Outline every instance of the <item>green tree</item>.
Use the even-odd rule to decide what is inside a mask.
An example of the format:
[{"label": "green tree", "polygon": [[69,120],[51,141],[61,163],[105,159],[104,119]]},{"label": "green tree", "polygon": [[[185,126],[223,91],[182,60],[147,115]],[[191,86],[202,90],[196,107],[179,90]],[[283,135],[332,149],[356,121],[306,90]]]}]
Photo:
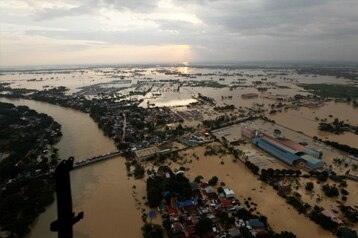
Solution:
[{"label": "green tree", "polygon": [[199,221],[195,226],[196,230],[197,231],[199,235],[203,236],[212,231],[212,228],[213,224],[211,220],[209,218],[205,217],[201,217]]},{"label": "green tree", "polygon": [[305,186],[305,189],[309,191],[312,191],[314,187],[314,184],[312,182],[308,182]]},{"label": "green tree", "polygon": [[209,185],[214,186],[216,185],[218,181],[218,177],[217,176],[213,176],[209,181],[209,183],[208,181]]},{"label": "green tree", "polygon": [[150,223],[146,223],[142,226],[142,230],[143,236],[145,238],[162,238],[163,236],[163,230],[161,226],[156,224]]}]

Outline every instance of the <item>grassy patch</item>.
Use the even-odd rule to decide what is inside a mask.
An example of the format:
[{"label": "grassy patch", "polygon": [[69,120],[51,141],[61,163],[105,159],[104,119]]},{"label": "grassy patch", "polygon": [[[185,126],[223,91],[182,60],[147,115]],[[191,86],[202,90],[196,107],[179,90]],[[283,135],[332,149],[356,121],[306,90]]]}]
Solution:
[{"label": "grassy patch", "polygon": [[344,98],[349,97],[358,97],[358,87],[357,87],[353,85],[347,85],[327,84],[302,84],[298,86],[300,86],[307,90],[312,90],[318,95],[324,97]]},{"label": "grassy patch", "polygon": [[206,81],[191,81],[189,82],[189,86],[194,87],[204,87],[219,88],[223,88],[228,86],[229,85],[222,84],[218,82],[212,80],[208,80]]}]

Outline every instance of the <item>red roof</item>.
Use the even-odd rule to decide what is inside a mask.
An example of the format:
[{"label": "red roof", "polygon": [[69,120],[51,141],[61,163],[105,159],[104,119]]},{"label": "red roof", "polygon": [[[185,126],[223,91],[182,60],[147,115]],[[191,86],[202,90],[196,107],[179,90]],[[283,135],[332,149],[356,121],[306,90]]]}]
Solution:
[{"label": "red roof", "polygon": [[168,204],[166,209],[169,215],[178,215],[178,210],[169,205]]},{"label": "red roof", "polygon": [[279,141],[280,142],[285,145],[297,151],[303,150],[306,148],[300,144],[290,140],[286,138],[280,138]]},{"label": "red roof", "polygon": [[282,143],[280,141],[268,136],[262,136],[262,140],[263,139],[267,141],[272,144],[276,145],[277,147],[282,148],[282,149],[292,153],[295,153],[296,151]]},{"label": "red roof", "polygon": [[187,206],[183,208],[188,211],[194,210],[197,210],[198,206],[196,205],[190,205],[192,206]]},{"label": "red roof", "polygon": [[232,206],[232,201],[230,200],[224,200],[221,202],[224,207],[227,207]]}]

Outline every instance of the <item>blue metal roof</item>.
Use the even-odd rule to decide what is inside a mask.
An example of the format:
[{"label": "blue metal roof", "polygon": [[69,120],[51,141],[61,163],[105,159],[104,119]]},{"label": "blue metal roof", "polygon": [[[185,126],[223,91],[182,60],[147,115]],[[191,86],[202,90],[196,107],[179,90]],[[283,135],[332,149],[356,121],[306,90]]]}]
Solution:
[{"label": "blue metal roof", "polygon": [[265,227],[264,223],[263,223],[257,219],[250,219],[249,221],[249,225],[253,228],[263,228]]},{"label": "blue metal roof", "polygon": [[197,200],[186,200],[184,201],[178,201],[177,204],[179,207],[184,207],[189,206],[196,205],[198,204]]}]

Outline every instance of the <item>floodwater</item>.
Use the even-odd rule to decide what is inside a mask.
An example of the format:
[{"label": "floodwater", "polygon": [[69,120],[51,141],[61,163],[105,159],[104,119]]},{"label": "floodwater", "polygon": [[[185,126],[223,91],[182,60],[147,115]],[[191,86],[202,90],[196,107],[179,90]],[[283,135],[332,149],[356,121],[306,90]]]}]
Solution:
[{"label": "floodwater", "polygon": [[312,137],[317,136],[321,138],[339,142],[339,143],[346,144],[357,149],[358,145],[358,135],[350,132],[346,132],[340,135],[336,135],[332,133],[320,131],[318,129],[319,121],[316,121],[315,118],[323,119],[327,118],[328,122],[332,122],[336,118],[343,120],[348,123],[354,126],[358,126],[358,109],[353,108],[350,104],[343,103],[327,102],[324,106],[317,108],[306,108],[304,107],[297,110],[290,110],[286,112],[274,114],[268,116],[272,119],[277,123],[293,129],[297,131],[300,131]]},{"label": "floodwater", "polygon": [[[268,218],[268,222],[276,232],[287,230],[296,234],[298,238],[317,237],[335,237],[334,235],[323,229],[318,225],[314,223],[307,217],[298,214],[298,212],[277,195],[275,190],[257,179],[240,161],[233,163],[233,156],[224,156],[220,158],[217,156],[204,156],[205,147],[196,147],[198,148],[186,150],[180,153],[188,160],[192,159],[192,163],[183,165],[190,168],[185,174],[190,180],[194,180],[196,176],[201,175],[204,177],[204,181],[209,179],[213,176],[219,177],[219,183],[224,182],[226,187],[233,189],[236,195],[242,202],[244,198],[251,197],[252,201],[258,204],[257,210]],[[197,160],[190,156],[194,153],[201,159]],[[171,164],[171,168],[179,168],[180,165]],[[225,164],[220,164],[222,160]]]},{"label": "floodwater", "polygon": [[[138,205],[134,198],[141,200],[145,193],[145,183],[142,181],[135,181],[127,178],[124,158],[117,157],[112,159],[89,166],[78,169],[71,172],[71,182],[73,202],[73,207],[75,212],[83,211],[86,217],[74,226],[74,237],[124,237],[123,234],[127,237],[141,237],[141,232],[140,228],[142,224],[140,211]],[[97,126],[87,114],[53,105],[29,100],[12,100],[0,98],[0,101],[5,102],[13,103],[17,105],[25,105],[39,112],[45,113],[51,116],[62,125],[63,136],[61,140],[57,145],[61,158],[66,158],[73,154],[77,160],[113,151],[116,149],[112,140],[104,136]],[[51,222],[57,219],[56,203],[52,203],[38,218],[34,223],[31,233],[29,235],[30,238],[46,238],[57,237],[56,233],[50,232],[49,228]],[[133,185],[137,187],[134,191]]]},{"label": "floodwater", "polygon": [[76,160],[81,160],[89,158],[116,150],[113,140],[104,136],[102,131],[98,127],[96,123],[91,119],[89,115],[72,109],[46,103],[36,101],[21,99],[10,99],[0,98],[0,101],[5,102],[12,103],[16,105],[25,105],[38,112],[47,114],[53,117],[56,121],[62,125],[62,131],[63,135],[60,141],[56,146],[59,150],[59,155],[61,159],[66,159],[70,156],[74,156]]}]

